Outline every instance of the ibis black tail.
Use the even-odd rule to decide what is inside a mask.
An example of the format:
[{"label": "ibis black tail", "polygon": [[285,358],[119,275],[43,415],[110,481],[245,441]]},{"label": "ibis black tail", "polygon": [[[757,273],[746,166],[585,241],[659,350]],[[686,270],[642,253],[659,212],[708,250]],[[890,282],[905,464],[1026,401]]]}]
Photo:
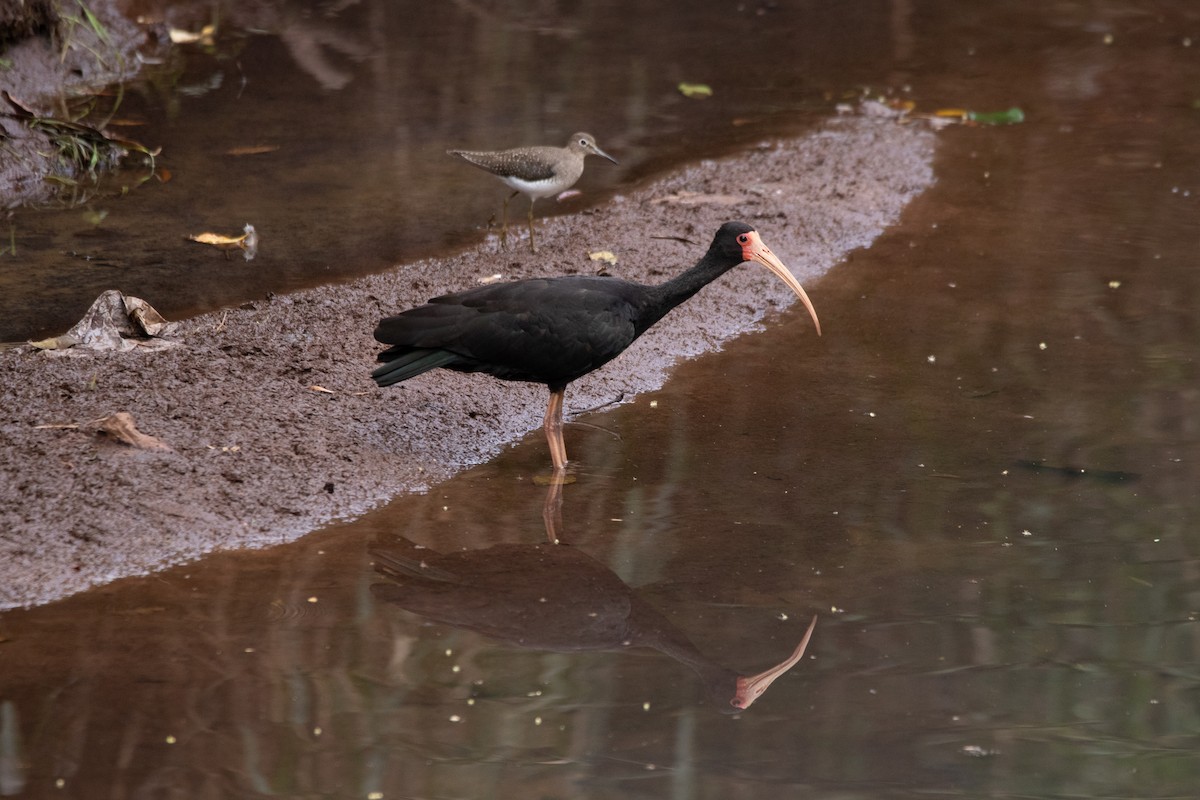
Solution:
[{"label": "ibis black tail", "polygon": [[378,360],[385,362],[372,372],[372,377],[379,387],[390,386],[436,368],[446,366],[458,360],[458,356],[443,350],[413,350],[397,353],[398,348],[391,348],[380,353]]}]

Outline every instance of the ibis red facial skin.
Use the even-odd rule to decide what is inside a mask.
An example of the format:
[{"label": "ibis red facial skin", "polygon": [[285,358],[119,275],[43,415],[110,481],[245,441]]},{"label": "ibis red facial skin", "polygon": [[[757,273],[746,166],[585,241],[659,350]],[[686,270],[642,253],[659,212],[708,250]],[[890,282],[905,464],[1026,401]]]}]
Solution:
[{"label": "ibis red facial skin", "polygon": [[743,222],[726,222],[718,230],[707,252],[696,265],[661,285],[644,285],[610,277],[572,276],[527,279],[481,286],[431,299],[426,304],[383,319],[375,330],[375,339],[390,346],[377,356],[381,365],[371,373],[379,387],[391,386],[437,367],[463,372],[483,372],[501,379],[546,384],[551,394],[543,424],[556,473],[566,471],[567,459],[562,434],[562,404],[567,384],[613,360],[666,314],[733,267],[752,260],[763,265],[782,280],[802,301],[820,334],[820,325],[813,305],[799,282],[763,242],[753,227]]}]

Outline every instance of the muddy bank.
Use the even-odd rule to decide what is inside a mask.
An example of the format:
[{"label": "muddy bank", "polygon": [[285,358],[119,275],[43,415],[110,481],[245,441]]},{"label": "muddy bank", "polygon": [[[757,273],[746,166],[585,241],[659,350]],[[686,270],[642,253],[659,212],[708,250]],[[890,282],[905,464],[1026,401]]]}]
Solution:
[{"label": "muddy bank", "polygon": [[[501,254],[493,240],[453,257],[408,264],[361,280],[252,303],[182,322],[173,348],[122,353],[38,352],[26,347],[0,352],[0,608],[38,604],[127,575],[141,574],[219,549],[266,546],[290,540],[332,520],[357,515],[399,493],[421,491],[540,427],[545,388],[436,371],[387,391],[376,389],[368,376],[378,347],[370,335],[378,318],[497,273],[508,279],[534,275],[595,272],[589,251],[610,250],[620,259],[611,274],[656,283],[696,261],[722,221],[741,218],[757,226],[769,246],[794,270],[821,310],[819,275],[876,237],[932,179],[933,135],[886,119],[854,116],[832,119],[803,139],[768,143],[739,157],[700,164],[645,185],[587,213],[539,222],[539,255],[531,256],[520,241]],[[702,354],[791,303],[791,293],[764,270],[748,266],[733,271],[672,314],[616,361],[568,388],[567,414],[660,386],[673,362]],[[131,414],[140,430],[165,442],[170,450],[138,450],[87,429],[88,422],[121,411]],[[812,325],[802,313],[776,318],[777,324]],[[822,318],[826,336],[838,336],[839,320]]]}]

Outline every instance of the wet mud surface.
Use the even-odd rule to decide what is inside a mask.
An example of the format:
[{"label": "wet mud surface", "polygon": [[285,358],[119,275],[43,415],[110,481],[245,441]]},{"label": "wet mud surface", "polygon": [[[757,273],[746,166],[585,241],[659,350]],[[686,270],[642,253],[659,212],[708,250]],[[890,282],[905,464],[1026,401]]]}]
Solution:
[{"label": "wet mud surface", "polygon": [[[279,296],[185,320],[174,338],[178,347],[121,353],[37,352],[27,347],[0,351],[0,510],[0,607],[36,605],[97,585],[224,549],[266,546],[288,541],[334,520],[357,516],[402,492],[420,492],[469,465],[480,464],[541,425],[546,388],[436,371],[389,390],[377,390],[368,376],[378,347],[370,335],[379,318],[499,273],[503,279],[598,271],[588,253],[608,249],[619,257],[610,274],[654,284],[689,266],[702,254],[719,224],[730,219],[748,220],[806,287],[821,312],[819,276],[859,247],[868,246],[932,180],[933,134],[883,117],[849,116],[828,120],[804,138],[766,142],[744,155],[699,164],[661,177],[583,213],[538,222],[539,254],[530,255],[521,236],[501,253],[494,237],[457,255],[409,264],[348,283]],[[616,361],[568,388],[567,417],[660,386],[674,362],[719,348],[723,341],[762,324],[792,302],[790,292],[765,271],[745,266],[722,278],[665,319]],[[97,432],[91,422],[118,412],[128,412],[141,432],[164,442],[170,450],[136,449]],[[839,320],[821,318],[828,335]],[[810,326],[805,314],[786,321]]]}]

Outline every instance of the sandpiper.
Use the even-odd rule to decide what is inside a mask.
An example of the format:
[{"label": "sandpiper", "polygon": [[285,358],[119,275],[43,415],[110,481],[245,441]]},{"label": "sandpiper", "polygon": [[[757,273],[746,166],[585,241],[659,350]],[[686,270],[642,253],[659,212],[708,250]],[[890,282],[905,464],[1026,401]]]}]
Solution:
[{"label": "sandpiper", "polygon": [[516,148],[499,151],[479,151],[447,150],[449,154],[458,156],[498,177],[515,191],[505,199],[502,214],[502,246],[506,246],[508,202],[518,194],[525,193],[531,199],[528,219],[531,251],[536,252],[533,228],[533,205],[537,199],[556,195],[571,187],[583,173],[585,156],[593,154],[617,163],[615,159],[600,149],[592,135],[579,131],[571,136],[565,147],[540,146]]}]

